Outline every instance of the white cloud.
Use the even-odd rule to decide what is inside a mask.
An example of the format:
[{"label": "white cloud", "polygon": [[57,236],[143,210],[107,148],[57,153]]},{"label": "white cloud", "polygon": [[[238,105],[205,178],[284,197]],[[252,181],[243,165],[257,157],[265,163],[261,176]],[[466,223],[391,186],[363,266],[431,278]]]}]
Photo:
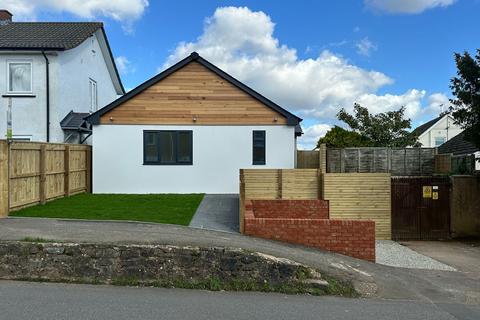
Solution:
[{"label": "white cloud", "polygon": [[324,136],[332,127],[331,125],[327,124],[315,124],[304,129],[304,134],[297,139],[298,144],[298,148],[302,150],[311,150],[315,147],[317,143],[319,138]]},{"label": "white cloud", "polygon": [[[411,88],[402,94],[392,94],[378,95],[378,91],[385,86],[393,83],[393,79],[381,72],[360,68],[345,58],[328,50],[322,50],[317,57],[305,59],[298,58],[296,50],[280,43],[273,35],[275,25],[268,15],[260,11],[254,12],[245,7],[223,7],[216,10],[212,17],[206,19],[203,32],[194,42],[180,42],[160,70],[173,64],[195,51],[236,78],[254,88],[277,103],[302,117],[322,123],[336,123],[336,115],[341,106],[351,112],[354,102],[359,102],[373,112],[380,112],[397,109],[401,106],[406,105],[408,116],[414,118],[424,115],[429,106],[426,102],[428,96],[424,90]],[[314,146],[303,143],[309,148]]]},{"label": "white cloud", "polygon": [[457,0],[364,0],[365,5],[370,8],[383,12],[395,14],[417,14],[429,9],[437,7],[446,7],[454,4]]},{"label": "white cloud", "polygon": [[141,17],[149,4],[148,0],[117,0],[113,1],[105,0],[0,0],[0,8],[7,9],[14,15],[15,20],[35,20],[38,12],[65,12],[87,19],[93,19],[99,17],[107,17],[120,22],[126,31],[131,31],[132,23]]},{"label": "white cloud", "polygon": [[133,67],[132,67],[131,63],[126,56],[119,56],[115,58],[115,63],[119,72],[124,75],[130,73],[135,72],[135,68]]},{"label": "white cloud", "polygon": [[368,37],[365,37],[358,42],[356,43],[357,53],[364,56],[368,56],[367,57],[371,55],[372,51],[376,51],[378,48],[378,46],[371,41],[370,41]]}]

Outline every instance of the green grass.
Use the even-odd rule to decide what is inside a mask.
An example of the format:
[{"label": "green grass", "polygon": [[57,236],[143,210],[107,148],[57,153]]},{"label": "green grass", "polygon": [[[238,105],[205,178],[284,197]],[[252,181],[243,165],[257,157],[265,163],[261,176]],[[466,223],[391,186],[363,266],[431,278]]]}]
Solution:
[{"label": "green grass", "polygon": [[144,195],[122,194],[79,194],[67,198],[63,198],[52,201],[44,205],[39,205],[27,208],[11,213],[12,216],[25,217],[38,217],[101,220],[127,220],[184,225],[189,224],[198,206],[203,198],[203,194],[148,194]]}]

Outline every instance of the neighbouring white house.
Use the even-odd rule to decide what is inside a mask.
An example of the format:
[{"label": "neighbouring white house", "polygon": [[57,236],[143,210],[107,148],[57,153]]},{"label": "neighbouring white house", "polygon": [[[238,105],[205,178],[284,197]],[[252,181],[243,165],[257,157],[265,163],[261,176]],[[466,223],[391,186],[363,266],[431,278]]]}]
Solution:
[{"label": "neighbouring white house", "polygon": [[125,92],[115,64],[102,23],[92,22],[13,22],[11,13],[5,10],[0,11],[0,140],[5,138],[7,127],[7,109],[10,100],[13,135],[13,139],[50,142],[67,142],[78,143],[84,141],[91,132],[91,126],[83,120],[85,116],[108,104]]},{"label": "neighbouring white house", "polygon": [[93,193],[239,193],[239,169],[244,168],[295,168],[296,150],[296,137],[301,134],[300,119],[194,53],[132,90],[112,103],[86,118],[93,126]]},{"label": "neighbouring white house", "polygon": [[454,123],[454,119],[450,114],[445,114],[429,121],[420,126],[416,128],[413,132],[418,135],[418,142],[420,142],[423,147],[438,147],[444,143],[448,141],[463,131],[463,129],[458,125]]}]

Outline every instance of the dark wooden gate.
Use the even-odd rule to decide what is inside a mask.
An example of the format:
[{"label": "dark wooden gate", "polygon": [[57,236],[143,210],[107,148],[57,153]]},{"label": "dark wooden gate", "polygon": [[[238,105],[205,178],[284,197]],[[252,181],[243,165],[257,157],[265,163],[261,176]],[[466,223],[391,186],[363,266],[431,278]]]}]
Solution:
[{"label": "dark wooden gate", "polygon": [[450,181],[449,177],[392,177],[391,191],[392,203],[392,236],[393,240],[432,240],[449,238],[450,234]]}]

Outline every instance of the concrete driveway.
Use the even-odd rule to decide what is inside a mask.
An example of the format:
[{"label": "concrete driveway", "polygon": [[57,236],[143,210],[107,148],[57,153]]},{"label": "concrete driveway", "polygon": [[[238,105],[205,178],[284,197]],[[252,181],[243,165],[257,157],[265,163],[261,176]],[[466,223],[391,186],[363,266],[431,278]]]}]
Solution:
[{"label": "concrete driveway", "polygon": [[196,228],[228,232],[239,232],[239,198],[238,194],[206,194],[199,206],[189,226]]},{"label": "concrete driveway", "polygon": [[401,244],[419,253],[430,257],[436,260],[452,266],[467,276],[474,280],[480,280],[480,240],[474,241],[407,241],[401,242]]}]

